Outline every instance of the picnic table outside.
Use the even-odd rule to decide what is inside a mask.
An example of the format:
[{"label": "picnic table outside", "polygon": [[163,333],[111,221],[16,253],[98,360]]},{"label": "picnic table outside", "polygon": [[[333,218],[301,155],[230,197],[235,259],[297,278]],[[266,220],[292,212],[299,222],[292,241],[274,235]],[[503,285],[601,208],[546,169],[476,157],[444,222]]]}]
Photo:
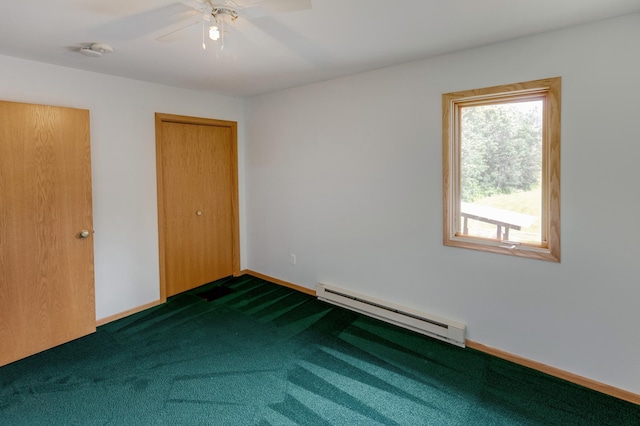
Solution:
[{"label": "picnic table outside", "polygon": [[464,219],[463,224],[463,234],[468,236],[468,219],[472,219],[496,225],[496,239],[509,241],[509,229],[520,230],[523,228],[527,228],[533,224],[537,219],[537,217],[529,215],[501,209],[470,203],[461,202],[461,215]]}]

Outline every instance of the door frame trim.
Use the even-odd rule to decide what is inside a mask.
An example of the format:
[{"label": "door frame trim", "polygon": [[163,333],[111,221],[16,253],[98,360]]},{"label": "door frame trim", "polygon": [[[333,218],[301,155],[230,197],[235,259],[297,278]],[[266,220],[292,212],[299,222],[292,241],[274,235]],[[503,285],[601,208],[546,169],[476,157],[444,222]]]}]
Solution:
[{"label": "door frame trim", "polygon": [[160,272],[160,300],[163,304],[166,300],[165,239],[164,227],[165,223],[164,202],[162,147],[162,123],[171,123],[203,125],[229,128],[231,135],[231,151],[232,157],[231,168],[232,180],[231,184],[232,232],[232,267],[234,276],[240,276],[240,245],[238,167],[237,126],[237,122],[224,120],[177,115],[155,112],[156,153],[156,170],[157,188],[158,222],[159,262]]}]

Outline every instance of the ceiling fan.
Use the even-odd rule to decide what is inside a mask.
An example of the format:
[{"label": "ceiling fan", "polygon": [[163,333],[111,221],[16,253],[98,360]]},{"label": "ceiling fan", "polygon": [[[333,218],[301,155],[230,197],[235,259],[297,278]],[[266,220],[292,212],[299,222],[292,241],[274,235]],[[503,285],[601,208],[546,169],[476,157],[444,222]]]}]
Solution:
[{"label": "ceiling fan", "polygon": [[219,48],[223,51],[225,39],[230,27],[239,19],[249,20],[262,17],[267,17],[282,13],[308,10],[312,8],[311,0],[193,0],[189,1],[180,1],[180,3],[192,9],[190,23],[163,35],[155,39],[164,42],[171,42],[185,37],[188,29],[202,24],[202,46],[206,51],[206,34],[210,40],[219,42]]}]

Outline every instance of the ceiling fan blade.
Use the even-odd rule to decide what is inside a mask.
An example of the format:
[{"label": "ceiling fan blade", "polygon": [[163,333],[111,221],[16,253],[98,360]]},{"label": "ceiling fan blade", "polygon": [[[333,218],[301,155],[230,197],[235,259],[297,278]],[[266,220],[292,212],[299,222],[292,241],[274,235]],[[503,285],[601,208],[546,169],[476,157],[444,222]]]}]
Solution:
[{"label": "ceiling fan blade", "polygon": [[198,22],[193,22],[189,24],[170,32],[163,35],[155,39],[158,41],[166,43],[170,43],[178,41],[186,38],[190,35],[192,31],[187,31],[190,29],[196,29],[201,22],[197,21]]},{"label": "ceiling fan blade", "polygon": [[284,13],[298,11],[308,10],[312,8],[312,0],[265,0],[261,2],[258,5],[275,13]]},{"label": "ceiling fan blade", "polygon": [[170,0],[139,0],[135,1],[127,0],[85,0],[80,2],[86,9],[97,14],[113,16],[124,16],[136,14],[162,6],[162,3],[168,4],[173,2]]},{"label": "ceiling fan blade", "polygon": [[243,17],[250,19],[284,13],[308,10],[312,9],[312,0],[276,0],[246,1],[232,1],[230,2],[238,4],[239,13],[241,13]]},{"label": "ceiling fan blade", "polygon": [[202,12],[207,9],[210,9],[214,7],[212,3],[208,0],[179,0],[179,4],[180,3],[194,9],[199,11]]},{"label": "ceiling fan blade", "polygon": [[256,20],[246,21],[277,41],[284,47],[297,56],[304,59],[320,68],[325,68],[333,63],[331,52],[327,50],[312,40],[309,39],[296,32],[284,24],[274,17],[267,16]]},{"label": "ceiling fan blade", "polygon": [[118,39],[134,39],[159,30],[163,28],[183,24],[186,19],[192,18],[200,14],[198,11],[181,3],[172,3],[158,8],[128,16],[110,22],[93,30],[97,35],[105,38]]}]

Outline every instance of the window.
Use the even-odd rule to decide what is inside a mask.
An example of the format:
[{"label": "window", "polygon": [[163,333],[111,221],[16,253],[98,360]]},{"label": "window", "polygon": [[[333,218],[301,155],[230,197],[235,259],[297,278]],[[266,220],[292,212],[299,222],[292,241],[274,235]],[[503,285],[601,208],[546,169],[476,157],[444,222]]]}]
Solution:
[{"label": "window", "polygon": [[560,113],[561,77],[508,85],[443,94],[443,163],[444,241],[445,245],[558,262],[560,261]]}]

